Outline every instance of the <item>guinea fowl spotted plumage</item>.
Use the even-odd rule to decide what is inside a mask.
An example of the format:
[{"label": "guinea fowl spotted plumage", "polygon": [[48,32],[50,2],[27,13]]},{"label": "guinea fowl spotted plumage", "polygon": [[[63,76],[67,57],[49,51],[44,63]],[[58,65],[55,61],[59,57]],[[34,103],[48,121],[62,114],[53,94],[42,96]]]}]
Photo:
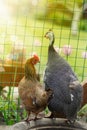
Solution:
[{"label": "guinea fowl spotted plumage", "polygon": [[27,121],[31,120],[29,118],[31,113],[34,113],[35,114],[35,118],[33,119],[37,119],[37,115],[45,109],[52,95],[52,90],[48,89],[50,90],[45,91],[45,90],[42,84],[38,81],[37,77],[36,70],[34,66],[36,64],[39,62],[39,59],[37,55],[34,55],[34,56],[27,60],[25,64],[25,75],[21,81],[20,82],[18,86],[19,94],[21,100],[28,114],[28,118],[25,120]]},{"label": "guinea fowl spotted plumage", "polygon": [[63,113],[66,118],[68,123],[70,123],[70,124],[75,122],[77,115],[77,111],[79,110],[82,99],[83,91],[82,87],[75,74],[68,63],[56,52],[53,46],[55,39],[54,33],[50,30],[45,34],[45,37],[49,39],[50,41],[48,49],[48,60],[47,65],[45,71],[44,77],[45,89],[47,89],[49,88],[53,90],[54,95],[52,99],[50,101],[48,105],[49,110],[53,113],[51,114],[54,115],[54,113]]}]

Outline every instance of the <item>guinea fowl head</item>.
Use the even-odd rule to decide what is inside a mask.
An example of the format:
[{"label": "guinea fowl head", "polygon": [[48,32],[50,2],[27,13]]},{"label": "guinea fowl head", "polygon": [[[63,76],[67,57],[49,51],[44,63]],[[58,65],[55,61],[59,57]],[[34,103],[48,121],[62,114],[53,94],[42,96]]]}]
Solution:
[{"label": "guinea fowl head", "polygon": [[53,31],[50,29],[47,33],[46,31],[45,37],[49,39],[50,41],[50,45],[53,45],[55,38]]}]

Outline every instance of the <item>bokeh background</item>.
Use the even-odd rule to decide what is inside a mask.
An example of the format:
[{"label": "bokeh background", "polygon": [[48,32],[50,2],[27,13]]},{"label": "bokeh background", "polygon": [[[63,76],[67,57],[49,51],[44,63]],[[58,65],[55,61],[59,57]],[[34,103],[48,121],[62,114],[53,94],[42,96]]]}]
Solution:
[{"label": "bokeh background", "polygon": [[[17,121],[21,120],[20,113],[19,114],[20,108],[20,104],[18,108],[16,104],[13,100],[12,100],[15,94],[13,93],[16,92],[17,94],[15,87],[17,87],[18,83],[23,76],[24,74],[24,64],[26,60],[27,59],[34,53],[38,54],[40,58],[40,62],[41,63],[36,66],[37,70],[40,74],[42,79],[41,81],[43,81],[43,75],[44,69],[46,65],[47,59],[47,53],[48,49],[49,41],[44,38],[44,34],[50,29],[54,30],[55,36],[55,48],[57,52],[67,60],[77,75],[80,81],[83,82],[83,80],[87,79],[87,0],[31,0],[0,0],[0,88],[2,91],[3,87],[6,87],[7,85],[7,89],[3,92],[8,92],[4,97],[2,92],[0,92],[2,96],[0,96],[0,113],[3,118],[0,119],[2,120],[8,124],[12,124]],[[14,85],[14,89],[11,90],[10,86],[11,87],[13,87]],[[23,116],[27,115],[24,111]],[[7,96],[8,98],[10,100],[7,100]],[[19,100],[17,100],[18,102],[19,104]]]}]

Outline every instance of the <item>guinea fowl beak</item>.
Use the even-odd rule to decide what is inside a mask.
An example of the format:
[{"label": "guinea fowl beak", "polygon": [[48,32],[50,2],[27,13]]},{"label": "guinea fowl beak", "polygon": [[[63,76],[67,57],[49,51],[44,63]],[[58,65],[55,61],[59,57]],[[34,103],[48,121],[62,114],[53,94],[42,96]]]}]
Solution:
[{"label": "guinea fowl beak", "polygon": [[46,34],[43,36],[46,38],[48,38]]},{"label": "guinea fowl beak", "polygon": [[46,37],[46,35],[43,36]]}]

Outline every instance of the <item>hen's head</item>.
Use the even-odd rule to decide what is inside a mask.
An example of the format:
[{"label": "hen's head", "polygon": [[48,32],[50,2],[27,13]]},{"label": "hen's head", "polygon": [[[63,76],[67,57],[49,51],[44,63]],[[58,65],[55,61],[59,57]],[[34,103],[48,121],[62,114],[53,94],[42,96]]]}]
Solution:
[{"label": "hen's head", "polygon": [[34,65],[40,62],[40,60],[37,54],[34,54],[31,58],[30,60],[33,65]]},{"label": "hen's head", "polygon": [[34,65],[40,62],[40,60],[37,54],[33,54],[33,56],[27,60],[25,65],[32,64]]},{"label": "hen's head", "polygon": [[49,39],[49,40],[54,39],[54,34],[52,30],[50,29],[47,33],[46,31],[45,37]]}]

